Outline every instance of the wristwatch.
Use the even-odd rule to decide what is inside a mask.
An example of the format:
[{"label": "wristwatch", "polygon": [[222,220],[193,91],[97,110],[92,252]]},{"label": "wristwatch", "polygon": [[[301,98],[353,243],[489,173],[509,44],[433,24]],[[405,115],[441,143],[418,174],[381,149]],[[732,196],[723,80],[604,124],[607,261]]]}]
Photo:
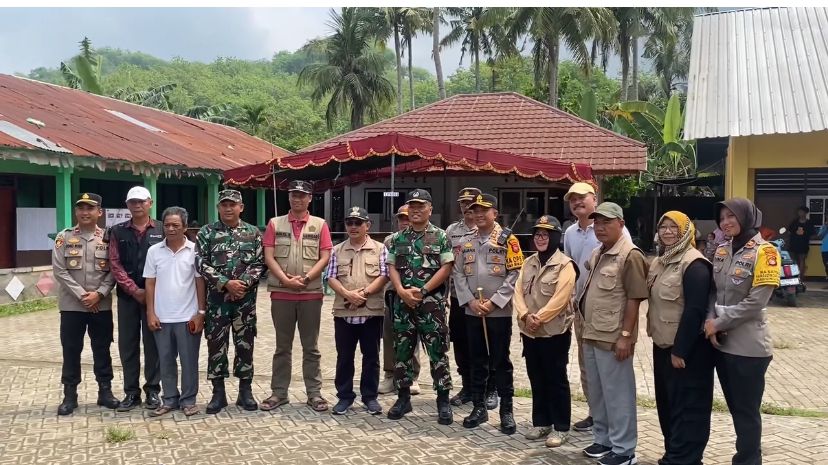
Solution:
[{"label": "wristwatch", "polygon": [[424,297],[426,297],[429,293],[428,289],[424,286],[420,288],[421,295]]},{"label": "wristwatch", "polygon": [[631,332],[630,331],[622,330],[621,332],[621,336],[624,337],[629,337],[631,336]]},{"label": "wristwatch", "polygon": [[206,314],[206,311],[201,309],[197,311],[198,314],[203,316],[204,315]]},{"label": "wristwatch", "polygon": [[309,276],[306,273],[303,277],[303,281],[306,286],[310,281],[311,280]]}]

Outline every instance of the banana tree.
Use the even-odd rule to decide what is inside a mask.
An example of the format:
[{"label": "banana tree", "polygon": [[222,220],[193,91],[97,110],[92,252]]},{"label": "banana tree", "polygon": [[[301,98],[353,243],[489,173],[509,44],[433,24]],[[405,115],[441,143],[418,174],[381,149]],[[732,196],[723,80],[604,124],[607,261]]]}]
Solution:
[{"label": "banana tree", "polygon": [[675,92],[669,100],[665,111],[649,102],[641,101],[633,101],[621,102],[608,110],[609,116],[614,122],[615,131],[646,143],[648,147],[648,160],[646,177],[653,180],[690,177],[695,175],[697,167],[695,141],[682,141],[684,118],[679,95]]},{"label": "banana tree", "polygon": [[102,58],[93,51],[91,42],[86,36],[80,43],[81,53],[70,60],[70,63],[61,62],[59,68],[68,87],[83,90],[93,94],[102,95],[103,93],[101,82],[101,78]]}]

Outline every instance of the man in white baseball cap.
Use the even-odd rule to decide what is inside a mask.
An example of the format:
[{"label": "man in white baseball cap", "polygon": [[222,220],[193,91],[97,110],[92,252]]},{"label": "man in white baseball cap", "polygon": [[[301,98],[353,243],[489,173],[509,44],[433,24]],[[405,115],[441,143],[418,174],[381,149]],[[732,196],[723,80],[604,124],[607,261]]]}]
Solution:
[{"label": "man in white baseball cap", "polygon": [[145,382],[143,387],[146,397],[145,408],[153,410],[160,406],[160,365],[155,340],[147,324],[144,270],[145,261],[149,247],[164,240],[163,225],[151,217],[152,198],[149,190],[142,186],[134,186],[127,192],[126,205],[132,214],[131,219],[113,226],[106,232],[104,240],[110,244],[109,248],[111,271],[117,283],[118,347],[124,374],[124,387],[125,397],[118,406],[118,411],[128,411],[141,405],[140,366],[140,345],[143,337],[144,370]]}]

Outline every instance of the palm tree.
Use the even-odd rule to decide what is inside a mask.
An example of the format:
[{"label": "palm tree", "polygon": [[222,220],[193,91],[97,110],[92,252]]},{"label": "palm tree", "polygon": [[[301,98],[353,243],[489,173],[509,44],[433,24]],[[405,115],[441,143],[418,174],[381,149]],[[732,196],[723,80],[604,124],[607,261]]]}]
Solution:
[{"label": "palm tree", "polygon": [[169,98],[169,93],[173,91],[178,85],[174,83],[168,83],[146,89],[142,91],[138,91],[131,87],[117,89],[112,95],[114,98],[148,107],[166,111],[170,111],[172,107]]},{"label": "palm tree", "polygon": [[[643,57],[651,60],[665,95],[670,95],[676,82],[687,79],[689,69],[694,9],[689,8],[677,9],[674,26],[675,30],[667,34],[659,33],[651,34],[645,43]],[[708,11],[712,8],[704,8],[703,11]]]},{"label": "palm tree", "polygon": [[431,30],[433,42],[432,47],[432,57],[435,63],[435,71],[437,80],[439,97],[441,99],[446,99],[446,93],[440,54],[440,25],[443,21],[440,7],[434,7],[432,10],[432,30]]},{"label": "palm tree", "polygon": [[389,36],[393,36],[394,42],[396,76],[397,80],[396,92],[397,114],[402,114],[403,110],[402,101],[402,75],[401,52],[402,47],[401,42],[402,16],[400,11],[406,8],[394,7],[382,7],[380,8],[360,8],[360,13],[368,16],[364,27],[367,34],[373,38],[375,42],[384,45]]},{"label": "palm tree", "polygon": [[668,41],[675,40],[676,30],[676,23],[681,16],[693,10],[689,8],[661,7],[627,7],[623,8],[610,8],[618,24],[616,46],[622,62],[622,100],[638,100],[639,39],[644,36],[657,35]]},{"label": "palm tree", "polygon": [[566,45],[583,69],[585,74],[589,74],[591,66],[591,54],[586,45],[586,40],[596,35],[597,31],[610,30],[614,27],[610,11],[606,8],[591,7],[587,8],[524,7],[516,8],[510,19],[509,35],[515,40],[525,33],[534,41],[533,56],[537,81],[545,70],[549,92],[548,105],[558,107],[558,71],[561,40]]},{"label": "palm tree", "polygon": [[254,105],[246,104],[242,106],[239,121],[245,128],[247,133],[254,135],[258,135],[261,127],[267,123],[267,107],[263,104]]},{"label": "palm tree", "polygon": [[192,107],[185,111],[184,115],[192,118],[233,127],[239,126],[239,122],[237,119],[235,108],[229,104],[223,103],[224,104],[206,105],[197,105]]},{"label": "palm tree", "polygon": [[461,55],[460,62],[461,66],[466,52],[470,52],[475,68],[475,91],[480,93],[480,54],[491,55],[492,51],[492,46],[489,34],[490,28],[497,24],[502,23],[507,17],[509,10],[505,8],[491,7],[468,7],[458,8],[454,7],[447,10],[455,18],[449,22],[451,30],[441,41],[441,46],[448,46],[461,41]]},{"label": "palm tree", "polygon": [[366,113],[373,119],[378,118],[383,105],[392,101],[394,96],[394,88],[390,81],[383,77],[384,67],[383,57],[370,46],[375,37],[370,30],[372,12],[350,7],[343,7],[340,15],[331,9],[331,18],[328,25],[334,33],[323,39],[317,39],[305,46],[324,48],[328,63],[311,64],[303,68],[299,75],[299,86],[309,85],[313,86],[311,97],[317,103],[329,96],[325,117],[329,129],[332,128],[338,116],[346,111],[350,110],[350,126],[353,131],[363,126]]},{"label": "palm tree", "polygon": [[404,7],[399,9],[401,29],[402,47],[408,51],[408,66],[409,88],[411,108],[412,111],[415,107],[413,72],[412,41],[419,31],[427,31],[431,28],[427,20],[428,14],[428,10],[424,8],[418,8]]},{"label": "palm tree", "polygon": [[90,93],[99,95],[103,94],[101,83],[101,72],[102,60],[99,55],[94,54],[91,42],[88,37],[84,37],[80,44],[81,53],[70,60],[71,66],[65,62],[61,62],[59,67],[68,87],[76,89],[81,89]]}]

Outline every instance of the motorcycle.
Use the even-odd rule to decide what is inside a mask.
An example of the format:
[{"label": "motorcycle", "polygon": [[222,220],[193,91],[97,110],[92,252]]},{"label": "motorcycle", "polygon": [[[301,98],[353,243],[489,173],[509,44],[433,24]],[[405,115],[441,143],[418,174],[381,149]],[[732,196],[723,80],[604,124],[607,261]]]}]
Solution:
[{"label": "motorcycle", "polygon": [[801,280],[799,267],[793,260],[789,252],[784,247],[785,242],[781,235],[785,234],[787,228],[781,228],[779,231],[780,237],[768,241],[775,246],[781,258],[780,279],[780,286],[774,290],[774,295],[784,301],[789,307],[797,307],[797,294],[806,290]]}]

